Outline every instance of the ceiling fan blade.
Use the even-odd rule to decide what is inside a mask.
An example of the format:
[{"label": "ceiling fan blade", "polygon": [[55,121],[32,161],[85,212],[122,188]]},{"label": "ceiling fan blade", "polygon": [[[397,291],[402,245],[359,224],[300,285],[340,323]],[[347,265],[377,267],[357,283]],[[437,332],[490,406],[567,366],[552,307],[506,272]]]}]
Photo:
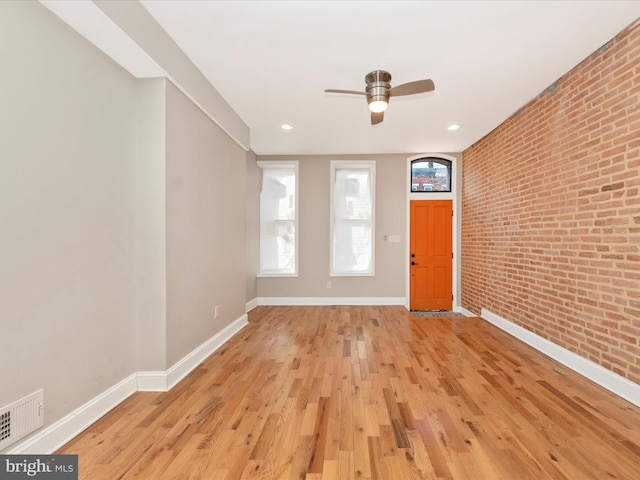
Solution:
[{"label": "ceiling fan blade", "polygon": [[384,112],[371,112],[371,124],[374,125],[378,124],[382,122],[384,117]]},{"label": "ceiling fan blade", "polygon": [[424,79],[426,80],[421,80],[405,83],[391,88],[389,92],[389,96],[399,96],[416,94],[428,92],[433,91],[435,88],[434,82],[430,79]]},{"label": "ceiling fan blade", "polygon": [[366,95],[366,93],[364,92],[350,90],[330,89],[326,89],[325,92],[330,93],[334,93],[351,94]]}]

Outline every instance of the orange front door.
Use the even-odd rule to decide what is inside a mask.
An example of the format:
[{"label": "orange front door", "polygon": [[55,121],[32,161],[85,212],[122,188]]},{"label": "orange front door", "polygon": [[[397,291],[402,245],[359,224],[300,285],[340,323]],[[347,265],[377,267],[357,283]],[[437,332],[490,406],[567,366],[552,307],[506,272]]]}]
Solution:
[{"label": "orange front door", "polygon": [[452,304],[452,200],[420,200],[410,202],[410,310],[451,310]]}]

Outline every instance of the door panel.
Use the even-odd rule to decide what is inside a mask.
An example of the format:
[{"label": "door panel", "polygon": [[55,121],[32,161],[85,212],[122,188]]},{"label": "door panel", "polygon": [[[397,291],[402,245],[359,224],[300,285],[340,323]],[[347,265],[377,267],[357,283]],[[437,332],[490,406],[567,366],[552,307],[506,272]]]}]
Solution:
[{"label": "door panel", "polygon": [[410,201],[410,306],[411,310],[450,310],[452,306],[452,200],[447,200]]}]

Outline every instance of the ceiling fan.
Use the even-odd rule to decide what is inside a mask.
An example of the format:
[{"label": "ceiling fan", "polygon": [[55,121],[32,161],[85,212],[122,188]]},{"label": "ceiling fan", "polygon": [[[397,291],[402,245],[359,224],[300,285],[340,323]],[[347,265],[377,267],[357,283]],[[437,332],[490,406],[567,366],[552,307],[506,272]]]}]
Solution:
[{"label": "ceiling fan", "polygon": [[365,92],[351,90],[327,89],[324,92],[335,93],[365,95],[371,112],[371,124],[374,125],[382,122],[384,117],[384,111],[387,109],[390,97],[417,94],[433,91],[435,88],[434,82],[430,79],[419,80],[402,84],[394,87],[390,85],[391,76],[388,72],[381,70],[376,70],[367,74],[365,78],[366,85]]}]

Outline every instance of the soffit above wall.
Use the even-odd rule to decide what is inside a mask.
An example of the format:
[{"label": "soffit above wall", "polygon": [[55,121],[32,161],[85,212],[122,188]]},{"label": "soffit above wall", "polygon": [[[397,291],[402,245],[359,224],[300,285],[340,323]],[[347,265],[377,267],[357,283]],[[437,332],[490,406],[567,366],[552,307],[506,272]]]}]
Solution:
[{"label": "soffit above wall", "polygon": [[43,4],[120,65],[137,78],[166,77],[173,83],[224,131],[244,149],[249,151],[250,139],[249,128],[165,31],[138,1],[108,1],[100,0],[92,1],[40,0]]}]

